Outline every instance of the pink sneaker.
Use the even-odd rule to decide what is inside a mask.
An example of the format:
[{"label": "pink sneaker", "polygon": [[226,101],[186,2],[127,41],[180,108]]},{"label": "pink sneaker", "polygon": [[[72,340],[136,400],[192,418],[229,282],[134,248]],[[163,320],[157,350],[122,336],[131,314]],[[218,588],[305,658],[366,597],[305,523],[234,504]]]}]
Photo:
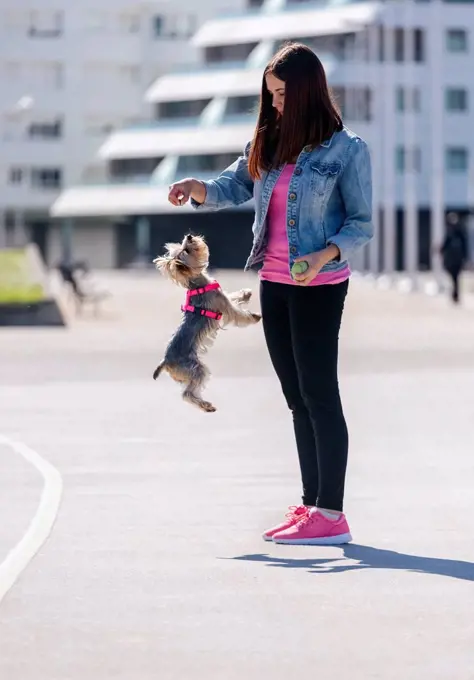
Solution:
[{"label": "pink sneaker", "polygon": [[289,511],[286,515],[286,520],[278,525],[266,531],[262,536],[265,541],[272,541],[274,534],[287,530],[291,527],[310,511],[310,508],[303,505],[297,506],[289,506]]},{"label": "pink sneaker", "polygon": [[352,539],[347,521],[343,513],[338,520],[332,520],[328,519],[316,509],[312,509],[310,512],[300,517],[297,522],[285,530],[273,534],[272,539],[275,543],[284,544],[309,545],[338,545],[350,542]]}]

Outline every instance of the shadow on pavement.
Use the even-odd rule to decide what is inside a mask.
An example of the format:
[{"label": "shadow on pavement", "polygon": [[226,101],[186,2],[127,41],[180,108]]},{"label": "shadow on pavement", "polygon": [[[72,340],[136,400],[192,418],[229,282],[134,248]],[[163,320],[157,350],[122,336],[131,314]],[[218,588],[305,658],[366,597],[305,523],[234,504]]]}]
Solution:
[{"label": "shadow on pavement", "polygon": [[[343,553],[341,557],[334,557],[311,559],[283,558],[275,557],[264,554],[253,554],[238,556],[230,559],[265,563],[268,566],[295,569],[306,569],[312,573],[337,573],[365,569],[382,569],[399,570],[444,576],[470,581],[474,581],[474,563],[440,558],[434,558],[405,554],[373,547],[354,544],[349,544],[341,547]],[[340,564],[342,558],[357,560],[358,564]]]}]

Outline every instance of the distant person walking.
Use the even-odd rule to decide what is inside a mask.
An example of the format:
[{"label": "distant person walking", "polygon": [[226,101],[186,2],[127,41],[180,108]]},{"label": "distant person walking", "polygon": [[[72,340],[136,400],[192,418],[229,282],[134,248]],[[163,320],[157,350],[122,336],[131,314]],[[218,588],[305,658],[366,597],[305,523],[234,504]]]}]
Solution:
[{"label": "distant person walking", "polygon": [[468,257],[468,250],[467,237],[464,229],[460,222],[459,216],[453,212],[447,214],[447,229],[445,238],[440,250],[443,262],[443,267],[450,277],[452,281],[452,287],[451,296],[454,303],[458,304],[460,300],[459,286],[461,273],[466,264]]}]

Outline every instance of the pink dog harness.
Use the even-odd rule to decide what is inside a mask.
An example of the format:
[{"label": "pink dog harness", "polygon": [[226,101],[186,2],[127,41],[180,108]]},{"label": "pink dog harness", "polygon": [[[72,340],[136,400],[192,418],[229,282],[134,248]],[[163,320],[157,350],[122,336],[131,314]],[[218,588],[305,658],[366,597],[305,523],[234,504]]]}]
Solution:
[{"label": "pink dog harness", "polygon": [[203,294],[210,291],[219,289],[221,285],[216,281],[214,281],[201,288],[193,289],[186,292],[186,303],[180,307],[183,312],[189,312],[194,313],[214,319],[219,321],[222,317],[222,314],[220,313],[198,307],[191,304],[191,300],[192,296]]}]

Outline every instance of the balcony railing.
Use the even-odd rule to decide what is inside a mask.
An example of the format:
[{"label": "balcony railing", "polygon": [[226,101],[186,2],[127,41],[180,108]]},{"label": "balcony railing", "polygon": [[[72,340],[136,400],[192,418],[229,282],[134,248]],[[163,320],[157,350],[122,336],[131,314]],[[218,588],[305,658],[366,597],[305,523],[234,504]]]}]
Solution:
[{"label": "balcony railing", "polygon": [[170,73],[169,75],[187,73],[211,73],[215,71],[225,71],[248,68],[245,60],[239,60],[235,61],[223,61],[196,63],[177,65]]},{"label": "balcony railing", "polygon": [[192,117],[186,117],[173,119],[151,120],[146,120],[135,123],[129,126],[126,126],[115,131],[115,133],[128,132],[156,131],[183,127],[193,127],[199,125],[200,119],[197,115]]},{"label": "balcony railing", "polygon": [[[118,129],[114,133],[127,132],[141,132],[145,131],[149,132],[169,129],[201,127],[201,117],[185,117],[187,118],[167,119],[152,121],[147,120],[135,123],[132,125]],[[256,114],[249,112],[239,114],[231,114],[227,115],[220,121],[216,121],[216,128],[220,125],[251,124],[256,120]],[[202,125],[203,129],[207,129],[209,127]]]}]

